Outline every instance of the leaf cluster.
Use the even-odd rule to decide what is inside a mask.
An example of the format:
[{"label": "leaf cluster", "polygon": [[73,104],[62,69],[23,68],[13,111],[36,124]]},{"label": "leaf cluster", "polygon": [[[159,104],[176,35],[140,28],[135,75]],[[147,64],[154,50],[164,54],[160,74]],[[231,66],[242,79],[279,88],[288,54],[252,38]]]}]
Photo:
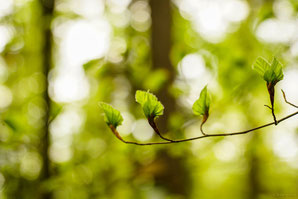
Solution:
[{"label": "leaf cluster", "polygon": [[282,67],[283,67],[281,63],[274,57],[274,58],[271,64],[268,63],[264,58],[260,57],[258,57],[254,65],[253,64],[253,69],[261,75],[262,77],[267,83],[267,84],[271,83],[270,84],[274,85],[281,80],[282,80],[284,75],[283,74]]},{"label": "leaf cluster", "polygon": [[[263,57],[258,57],[254,65],[253,69],[257,71],[269,85],[274,86],[279,81],[283,79],[282,65],[275,57],[270,65]],[[144,114],[147,118],[149,120],[155,119],[159,116],[163,115],[164,110],[164,106],[162,104],[155,95],[147,91],[137,90],[135,97],[136,102],[140,104],[142,107]],[[194,115],[203,116],[203,123],[205,123],[208,118],[211,101],[211,99],[206,86],[205,86],[200,93],[199,99],[196,100],[193,105],[192,108]],[[114,109],[111,105],[101,102],[100,105],[103,110],[105,114],[105,120],[108,125],[111,125],[116,128],[118,126],[122,124],[123,118],[118,110]]]},{"label": "leaf cluster", "polygon": [[[144,114],[147,118],[148,119],[154,119],[159,116],[163,115],[164,110],[164,106],[162,104],[155,95],[151,93],[148,91],[144,91],[138,90],[136,93],[135,98],[136,102],[140,104],[142,107]],[[207,86],[206,85],[202,91],[201,91],[199,99],[194,103],[193,108],[193,113],[196,115],[208,117],[209,113],[210,103],[210,97],[207,90]],[[115,128],[120,125],[122,124],[123,118],[118,110],[115,109],[110,105],[106,103],[102,102],[99,103],[99,104],[103,111],[105,116],[105,121],[109,126],[111,125]]]},{"label": "leaf cluster", "polygon": [[135,97],[136,101],[137,102],[142,106],[143,110],[144,113],[147,118],[154,118],[163,115],[164,107],[160,101],[158,101],[157,97],[153,94],[151,94],[148,90],[147,92],[139,90],[136,93]]}]

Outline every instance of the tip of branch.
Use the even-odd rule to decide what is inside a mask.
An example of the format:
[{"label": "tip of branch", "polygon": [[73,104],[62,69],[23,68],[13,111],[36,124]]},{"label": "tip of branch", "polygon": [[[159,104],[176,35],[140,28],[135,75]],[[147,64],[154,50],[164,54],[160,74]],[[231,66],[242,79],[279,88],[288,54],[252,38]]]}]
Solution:
[{"label": "tip of branch", "polygon": [[263,105],[266,107],[270,109],[271,110],[273,109],[268,105]]},{"label": "tip of branch", "polygon": [[296,108],[298,108],[298,106],[294,104],[293,104],[288,101],[287,100],[285,92],[281,89],[283,96],[284,99],[286,103]]}]

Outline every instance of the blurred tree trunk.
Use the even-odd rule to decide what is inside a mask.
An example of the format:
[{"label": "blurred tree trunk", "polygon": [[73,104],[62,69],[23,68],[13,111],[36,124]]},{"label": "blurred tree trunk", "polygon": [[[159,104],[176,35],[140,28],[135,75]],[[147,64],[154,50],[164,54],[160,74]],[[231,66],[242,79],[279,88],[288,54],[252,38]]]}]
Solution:
[{"label": "blurred tree trunk", "polygon": [[[48,151],[49,151],[50,141],[49,127],[49,123],[51,104],[51,100],[49,96],[48,89],[49,85],[48,84],[48,75],[50,70],[52,66],[52,49],[53,37],[51,29],[51,23],[53,16],[55,0],[40,0],[42,11],[42,22],[43,22],[42,26],[43,48],[42,52],[43,56],[43,73],[46,78],[45,86],[45,90],[43,94],[43,97],[46,103],[46,112],[44,120],[45,120],[44,128],[42,129],[41,146],[41,152],[43,160],[43,165],[40,180],[44,182],[50,179],[51,175],[50,170],[50,163]],[[48,190],[43,190],[41,198],[48,199],[52,198],[52,193]]]},{"label": "blurred tree trunk", "polygon": [[169,93],[169,89],[173,82],[175,78],[176,72],[169,59],[171,47],[171,28],[172,24],[171,17],[171,0],[150,0],[151,14],[152,21],[151,36],[152,57],[153,69],[161,69],[166,71],[168,76],[168,80],[165,85],[161,88],[157,94],[158,97],[165,107],[164,116],[159,118],[158,123],[160,128],[162,132],[166,132],[167,122],[170,116],[176,109],[176,103],[174,97]]},{"label": "blurred tree trunk", "polygon": [[[168,129],[168,123],[170,116],[176,112],[176,101],[169,91],[175,79],[176,71],[171,62],[169,57],[171,48],[171,33],[172,29],[171,2],[170,0],[150,0],[151,14],[152,23],[151,32],[152,65],[153,70],[164,70],[167,74],[167,81],[163,86],[156,94],[158,98],[163,104],[165,108],[164,115],[157,120],[158,126],[162,133],[166,133]],[[162,171],[153,174],[156,184],[165,188],[168,192],[170,194],[180,195],[186,198],[191,194],[191,179],[189,170],[184,166],[186,161],[186,157],[174,157],[164,149],[158,152],[157,156],[153,162],[154,165],[159,165]],[[150,168],[150,165],[146,166]]]},{"label": "blurred tree trunk", "polygon": [[258,198],[261,192],[260,187],[261,187],[259,178],[260,176],[260,158],[257,151],[258,150],[258,146],[260,142],[259,137],[260,136],[256,134],[252,134],[252,137],[249,143],[248,148],[248,154],[247,154],[249,166],[248,179],[248,183],[249,189],[248,187],[249,193],[248,198],[251,199],[253,199]]}]

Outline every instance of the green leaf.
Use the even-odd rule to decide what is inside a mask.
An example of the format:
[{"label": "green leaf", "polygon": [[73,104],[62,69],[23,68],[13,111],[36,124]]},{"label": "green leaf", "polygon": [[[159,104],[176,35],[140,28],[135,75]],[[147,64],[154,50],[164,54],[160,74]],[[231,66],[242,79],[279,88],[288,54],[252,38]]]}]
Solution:
[{"label": "green leaf", "polygon": [[116,128],[118,126],[122,124],[123,120],[123,118],[118,110],[115,109],[110,105],[106,103],[102,102],[98,103],[103,110],[105,115],[105,121],[109,126],[111,125]]},{"label": "green leaf", "polygon": [[157,97],[149,92],[150,91],[145,92],[145,91],[138,90],[136,93],[135,98],[138,103],[142,106],[143,110],[144,113],[147,118],[151,118],[149,117],[155,118],[155,117],[163,115],[163,112],[164,108],[160,101],[158,101]]},{"label": "green leaf", "polygon": [[270,65],[264,58],[260,57],[258,57],[254,65],[253,64],[253,69],[257,72],[263,77],[265,73],[269,68],[270,70]]},{"label": "green leaf", "polygon": [[210,97],[207,90],[207,86],[205,86],[201,92],[200,95],[199,99],[195,101],[192,108],[195,115],[201,115],[205,116],[209,114],[210,102]]},{"label": "green leaf", "polygon": [[253,67],[253,69],[259,73],[267,83],[270,83],[274,85],[278,82],[283,79],[283,74],[282,67],[283,67],[281,63],[274,57],[273,61],[272,61],[271,65],[264,59],[262,57],[258,57]]}]

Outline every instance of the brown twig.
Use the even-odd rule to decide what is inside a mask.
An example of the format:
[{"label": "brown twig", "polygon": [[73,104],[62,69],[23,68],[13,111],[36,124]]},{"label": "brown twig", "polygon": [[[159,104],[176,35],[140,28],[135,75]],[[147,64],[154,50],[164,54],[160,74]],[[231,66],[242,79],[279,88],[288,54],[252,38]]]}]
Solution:
[{"label": "brown twig", "polygon": [[[206,121],[207,121],[208,115],[204,116],[200,125],[200,130],[203,135],[201,136],[191,138],[176,140],[169,139],[162,136],[154,120],[154,118],[148,118],[148,121],[150,125],[158,136],[165,141],[161,142],[156,142],[140,143],[131,141],[127,141],[122,138],[119,133],[113,125],[109,126],[114,135],[122,142],[127,144],[131,144],[143,146],[150,145],[157,145],[168,144],[186,142],[200,139],[210,137],[230,136],[246,134],[272,125],[276,125],[281,122],[290,118],[298,114],[298,111],[286,116],[280,120],[276,120],[275,118],[274,122],[269,123],[250,129],[243,131],[228,133],[210,134],[206,134],[203,130],[203,126]],[[292,106],[296,108],[298,108],[298,106],[295,105],[287,101],[286,96],[283,90],[282,91],[285,102]],[[264,105],[273,111],[273,106],[272,108],[267,105]]]},{"label": "brown twig", "polygon": [[113,125],[111,125],[109,126],[114,135],[121,141],[124,143],[128,144],[141,145],[141,146],[148,145],[153,145],[164,144],[168,144],[172,143],[171,141],[161,142],[157,142],[141,143],[131,141],[127,141],[122,138],[119,133]]},{"label": "brown twig", "polygon": [[270,97],[271,107],[267,106],[268,107],[271,109],[272,115],[276,126],[279,123],[277,122],[274,110],[274,100],[275,92],[275,88],[274,88],[276,83],[267,82],[267,89]]},{"label": "brown twig", "polygon": [[[204,134],[206,135],[191,138],[178,140],[171,140],[163,142],[156,142],[142,143],[127,141],[120,137],[120,136],[117,130],[112,126],[110,126],[110,128],[116,137],[123,142],[127,144],[131,144],[144,146],[149,145],[157,145],[168,144],[185,142],[211,137],[230,136],[237,135],[246,134],[250,132],[251,132],[267,127],[275,124],[275,122],[271,122],[248,130],[230,133],[214,134]],[[292,117],[298,114],[298,111],[288,115],[281,119],[277,121],[279,123]],[[203,125],[201,123],[201,131]]]},{"label": "brown twig", "polygon": [[284,99],[286,103],[296,108],[298,108],[298,106],[291,103],[287,101],[286,97],[285,92],[281,89],[283,96]]},{"label": "brown twig", "polygon": [[161,139],[172,142],[174,142],[176,141],[163,137],[159,131],[159,130],[155,122],[153,117],[149,117],[148,120],[149,125],[153,128],[154,131]]},{"label": "brown twig", "polygon": [[204,115],[202,121],[200,125],[200,129],[201,133],[205,136],[207,136],[207,135],[203,130],[203,126],[206,122],[209,116],[209,113],[208,113]]},{"label": "brown twig", "polygon": [[274,108],[269,106],[270,105],[263,105],[266,107],[270,109],[274,120],[276,126],[278,124],[278,120],[277,122],[276,117],[274,112]]}]

